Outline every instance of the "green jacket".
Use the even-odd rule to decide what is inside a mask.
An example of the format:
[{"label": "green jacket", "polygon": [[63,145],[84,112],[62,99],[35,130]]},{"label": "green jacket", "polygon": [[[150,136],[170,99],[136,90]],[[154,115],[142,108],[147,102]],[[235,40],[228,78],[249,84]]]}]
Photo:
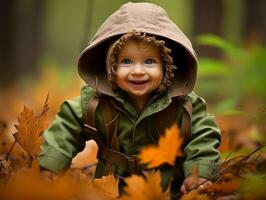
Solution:
[{"label": "green jacket", "polygon": [[[45,141],[42,146],[42,150],[39,158],[40,166],[56,173],[61,173],[68,169],[71,163],[72,158],[85,147],[86,137],[83,131],[83,127],[87,110],[87,102],[95,95],[95,91],[90,87],[86,85],[81,89],[81,96],[63,103],[59,112],[48,130],[44,132]],[[215,123],[212,115],[207,114],[205,101],[194,93],[189,94],[193,106],[192,119],[192,139],[186,146],[184,150],[185,160],[182,164],[185,178],[191,174],[193,167],[198,166],[199,176],[204,177],[209,177],[219,162],[219,152],[217,151],[220,141],[220,132]],[[138,114],[134,107],[119,96],[115,98],[126,111],[119,115],[119,125],[118,130],[119,138],[119,142],[125,154],[129,156],[137,154],[142,147],[147,145],[156,143],[156,138],[158,138],[158,134],[155,127],[154,121],[154,114],[159,112],[166,108],[171,102],[171,98],[166,95],[153,101],[142,113]],[[103,120],[101,110],[97,108],[96,115],[96,120],[97,128],[103,132],[105,131],[103,127]],[[96,176],[100,177],[103,170],[100,162],[97,168]],[[177,123],[180,121],[177,115]]]}]

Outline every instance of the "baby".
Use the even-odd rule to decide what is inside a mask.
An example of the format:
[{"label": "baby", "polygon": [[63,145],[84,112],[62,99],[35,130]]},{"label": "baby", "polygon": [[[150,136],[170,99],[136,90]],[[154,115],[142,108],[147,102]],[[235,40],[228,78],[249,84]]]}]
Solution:
[{"label": "baby", "polygon": [[[197,60],[196,55],[189,40],[169,18],[164,10],[155,4],[147,3],[129,3],[123,5],[103,23],[87,47],[80,55],[78,66],[80,75],[86,83],[81,90],[81,95],[74,99],[65,101],[50,128],[44,132],[45,141],[42,146],[42,151],[39,157],[40,166],[43,173],[61,174],[69,168],[72,158],[83,149],[87,140],[92,139],[96,141],[99,147],[97,168],[95,174],[95,178],[99,178],[104,175],[115,174],[124,177],[134,174],[141,174],[145,169],[141,167],[135,157],[144,146],[157,143],[160,136],[164,130],[174,123],[179,125],[184,141],[184,158],[176,160],[176,167],[164,165],[159,168],[162,180],[161,185],[165,190],[170,183],[173,198],[178,192],[186,193],[202,182],[206,181],[204,185],[211,183],[207,180],[219,165],[219,159],[220,155],[217,149],[220,143],[220,132],[214,121],[214,116],[207,114],[205,101],[193,92],[196,79],[197,67]],[[199,179],[195,182],[191,175],[194,168],[198,170]],[[123,189],[123,181],[121,180],[120,188]]]}]

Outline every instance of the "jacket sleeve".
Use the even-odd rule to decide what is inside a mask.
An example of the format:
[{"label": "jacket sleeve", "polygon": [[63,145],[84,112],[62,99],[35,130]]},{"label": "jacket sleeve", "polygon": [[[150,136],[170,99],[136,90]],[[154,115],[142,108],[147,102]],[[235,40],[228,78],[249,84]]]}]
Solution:
[{"label": "jacket sleeve", "polygon": [[41,147],[41,152],[39,156],[39,164],[41,168],[47,169],[58,174],[62,173],[68,169],[71,163],[72,159],[76,154],[84,149],[86,141],[82,133],[83,125],[83,112],[85,103],[82,100],[85,98],[81,96],[74,99],[63,102],[60,109],[51,125],[44,133],[44,142]]},{"label": "jacket sleeve", "polygon": [[191,175],[193,168],[197,167],[198,171],[198,175],[201,177],[208,178],[212,175],[213,171],[217,169],[219,166],[220,153],[217,149],[220,144],[221,136],[220,131],[215,122],[214,116],[207,113],[206,106],[206,102],[200,97],[193,93],[191,93],[192,105],[193,108],[192,113],[192,130],[191,128],[192,136],[191,141],[187,144],[184,150],[186,158],[185,163],[184,161],[183,168],[185,177]]}]

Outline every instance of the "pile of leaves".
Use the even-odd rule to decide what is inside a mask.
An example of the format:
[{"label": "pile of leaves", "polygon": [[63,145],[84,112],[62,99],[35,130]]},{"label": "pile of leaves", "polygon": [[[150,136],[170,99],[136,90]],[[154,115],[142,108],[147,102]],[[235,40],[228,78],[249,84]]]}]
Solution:
[{"label": "pile of leaves", "polygon": [[[170,189],[163,190],[161,186],[161,179],[159,171],[153,170],[144,176],[133,175],[127,178],[119,177],[114,174],[98,179],[93,179],[93,170],[95,166],[96,158],[96,150],[88,151],[85,157],[76,160],[65,176],[52,179],[41,174],[38,166],[37,157],[40,151],[40,146],[43,140],[42,133],[48,127],[47,114],[49,108],[48,95],[40,114],[36,115],[32,109],[25,107],[18,118],[18,124],[15,125],[16,133],[12,134],[8,133],[5,122],[0,122],[0,200],[37,199],[62,199],[93,200],[98,199],[105,200],[120,199],[125,200],[129,199],[148,200],[170,200]],[[264,191],[264,181],[266,177],[266,155],[264,152],[264,146],[260,145],[253,149],[248,153],[232,157],[230,154],[221,160],[221,168],[212,175],[209,180],[213,181],[213,184],[199,190],[202,183],[196,186],[187,194],[179,197],[183,200],[189,200],[196,199],[205,200],[218,199],[222,200],[231,199],[266,199],[266,195]],[[176,158],[183,156],[182,148],[182,138],[179,133],[178,125],[172,125],[160,138],[157,146],[149,146],[143,149],[138,156],[141,163],[145,163],[149,169],[153,169],[165,164],[172,166],[174,165]],[[123,178],[126,184],[123,194],[119,194],[118,180]],[[196,183],[198,178],[197,171],[195,168],[193,175]],[[90,162],[83,161],[90,159]]]}]

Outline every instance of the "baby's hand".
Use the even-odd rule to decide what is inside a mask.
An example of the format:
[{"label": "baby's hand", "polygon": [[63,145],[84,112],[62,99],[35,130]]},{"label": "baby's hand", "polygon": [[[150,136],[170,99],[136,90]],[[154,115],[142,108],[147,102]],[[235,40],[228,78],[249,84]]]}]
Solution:
[{"label": "baby's hand", "polygon": [[[201,190],[205,188],[207,186],[211,184],[211,181],[205,181],[208,179],[197,177],[199,178],[195,178],[194,176],[190,176],[186,178],[181,186],[180,190],[182,194],[186,194],[196,187],[196,186],[200,185],[197,189]],[[201,185],[199,184],[204,183]]]}]

